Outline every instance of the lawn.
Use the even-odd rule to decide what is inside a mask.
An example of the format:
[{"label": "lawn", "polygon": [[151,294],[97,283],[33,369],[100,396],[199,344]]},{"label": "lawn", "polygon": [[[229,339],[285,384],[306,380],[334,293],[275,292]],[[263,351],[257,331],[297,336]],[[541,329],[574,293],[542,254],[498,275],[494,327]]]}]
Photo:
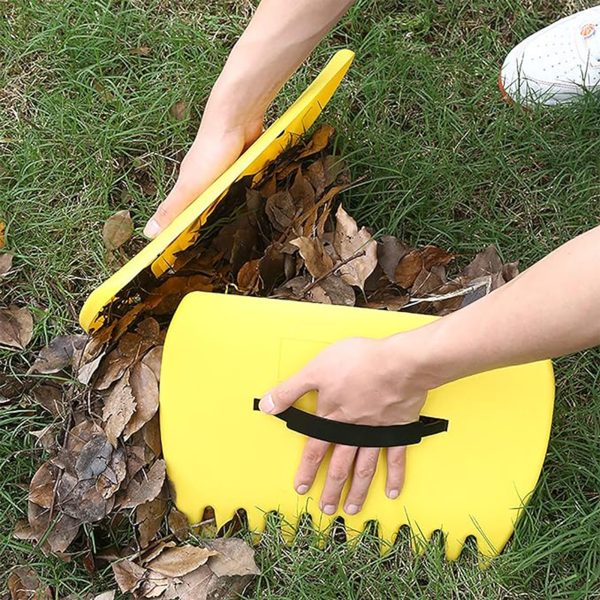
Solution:
[{"label": "lawn", "polygon": [[[526,110],[503,103],[496,86],[499,66],[512,45],[544,25],[587,4],[565,0],[406,0],[359,1],[278,96],[270,116],[285,107],[315,75],[335,50],[348,47],[357,53],[354,65],[321,119],[339,128],[338,144],[356,178],[365,177],[365,184],[344,193],[341,200],[358,222],[416,243],[433,243],[468,255],[496,243],[504,258],[528,266],[567,240],[600,221],[600,100],[591,96],[568,108]],[[0,221],[7,222],[7,249],[15,254],[16,276],[0,286],[0,303],[28,306],[37,317],[33,348],[40,348],[57,334],[76,330],[76,315],[86,295],[111,272],[102,246],[101,225],[115,210],[130,209],[139,235],[147,218],[172,185],[177,166],[193,136],[212,82],[252,12],[249,0],[92,0],[13,1],[0,3]],[[596,349],[556,361],[558,397],[550,446],[541,482],[507,550],[488,570],[480,571],[471,544],[455,564],[443,562],[439,540],[433,540],[424,556],[412,557],[402,536],[393,552],[381,559],[367,539],[357,550],[335,543],[325,552],[300,543],[290,549],[280,546],[276,533],[267,534],[256,555],[264,573],[246,595],[264,598],[395,598],[568,599],[600,598],[600,351]],[[57,597],[109,589],[111,572],[89,575],[78,562],[64,563],[10,537],[15,521],[27,513],[25,487],[42,455],[29,431],[47,424],[47,417],[15,403],[0,408],[0,567],[4,573],[15,564],[31,564],[57,591]],[[31,356],[0,350],[1,371],[19,377]],[[172,118],[168,108],[182,99],[190,109],[184,121]]]}]

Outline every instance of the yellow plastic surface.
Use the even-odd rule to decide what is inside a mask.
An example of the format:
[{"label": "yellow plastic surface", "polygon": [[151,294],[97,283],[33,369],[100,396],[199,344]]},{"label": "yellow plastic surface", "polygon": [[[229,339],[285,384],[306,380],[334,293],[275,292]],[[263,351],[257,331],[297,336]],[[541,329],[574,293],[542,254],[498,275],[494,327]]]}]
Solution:
[{"label": "yellow plastic surface", "polygon": [[116,295],[144,269],[151,265],[153,274],[158,278],[172,266],[175,254],[189,247],[196,240],[199,230],[232,184],[243,176],[252,175],[259,177],[265,166],[293,143],[310,128],[337,88],[353,59],[354,53],[349,50],[342,50],[337,52],[314,81],[281,117],[276,120],[238,159],[235,163],[208,188],[155,239],[90,295],[80,313],[80,324],[84,330],[89,331],[98,328],[102,323],[102,311],[111,304]]},{"label": "yellow plastic surface", "polygon": [[[333,518],[322,515],[317,507],[325,470],[321,469],[316,483],[306,496],[297,495],[292,485],[305,437],[289,430],[281,420],[252,410],[252,400],[302,367],[328,343],[350,336],[382,337],[421,326],[433,317],[366,309],[194,292],[181,302],[167,333],[161,376],[160,417],[163,449],[169,477],[174,485],[177,506],[193,522],[199,521],[206,506],[214,506],[218,525],[224,525],[239,507],[246,509],[251,529],[262,531],[266,511],[279,511],[289,523],[295,523],[299,514],[308,512],[319,529],[325,530]],[[385,466],[382,453],[373,485],[361,514],[344,517],[350,535],[363,529],[366,520],[377,519],[381,537],[391,543],[400,525],[409,524],[415,540],[427,541],[438,528],[444,532],[448,560],[457,558],[467,535],[475,535],[482,555],[493,556],[500,552],[513,531],[514,524],[539,479],[549,437],[554,402],[554,380],[551,362],[546,361],[492,371],[463,379],[430,392],[422,414],[449,419],[449,429],[408,448],[406,482],[399,499],[389,501],[384,494]],[[314,412],[315,394],[304,396],[296,405]]]}]

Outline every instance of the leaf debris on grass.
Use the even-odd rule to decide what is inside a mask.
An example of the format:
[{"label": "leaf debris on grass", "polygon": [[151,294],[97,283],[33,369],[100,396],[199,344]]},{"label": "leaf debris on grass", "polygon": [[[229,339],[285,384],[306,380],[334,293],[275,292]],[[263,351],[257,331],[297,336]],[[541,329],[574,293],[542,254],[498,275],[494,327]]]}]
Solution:
[{"label": "leaf debris on grass", "polygon": [[[124,547],[110,552],[119,558],[112,566],[119,588],[137,598],[171,598],[234,597],[258,572],[250,546],[236,538],[205,541],[202,547],[188,545],[189,534],[197,530],[174,506],[166,480],[157,409],[162,349],[168,324],[182,297],[195,290],[235,293],[321,303],[442,314],[456,310],[517,275],[516,263],[504,265],[492,246],[477,256],[465,269],[448,274],[458,257],[450,251],[430,245],[414,248],[391,235],[376,239],[367,228],[359,226],[338,201],[338,194],[350,186],[350,177],[342,159],[329,153],[334,129],[326,125],[319,127],[307,143],[294,146],[266,168],[261,180],[253,185],[249,177],[235,183],[190,246],[176,256],[167,277],[155,278],[149,267],[121,291],[105,312],[102,326],[89,336],[60,336],[40,351],[29,372],[44,375],[75,372],[86,393],[76,386],[57,386],[43,379],[32,392],[33,399],[53,415],[63,435],[59,437],[54,429],[36,434],[51,454],[30,481],[28,526],[14,533],[37,541],[46,550],[62,556],[81,551],[101,562],[99,550],[81,530],[93,527],[99,538],[110,538],[129,521],[134,526]],[[31,339],[34,324],[29,311],[12,306],[0,310],[0,343],[23,349]],[[133,227],[128,211],[120,211],[107,220],[102,235],[108,251],[118,250],[130,239]]]},{"label": "leaf debris on grass", "polygon": [[34,325],[32,313],[26,308],[22,308],[12,305],[5,308],[0,308],[0,345],[6,346],[20,350],[24,350],[31,340],[33,333],[33,327]]},{"label": "leaf debris on grass", "polygon": [[9,274],[12,268],[14,256],[10,253],[4,253],[0,254],[0,279],[4,277]]},{"label": "leaf debris on grass", "polygon": [[116,250],[125,244],[132,237],[134,226],[129,210],[121,210],[114,214],[105,222],[102,233],[104,244],[107,250],[111,251]]}]

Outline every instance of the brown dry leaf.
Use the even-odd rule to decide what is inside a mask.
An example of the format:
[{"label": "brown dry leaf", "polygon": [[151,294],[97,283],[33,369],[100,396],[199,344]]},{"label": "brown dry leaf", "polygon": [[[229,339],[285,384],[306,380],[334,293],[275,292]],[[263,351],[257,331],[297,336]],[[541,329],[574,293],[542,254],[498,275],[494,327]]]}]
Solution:
[{"label": "brown dry leaf", "polygon": [[56,522],[53,522],[51,530],[46,540],[53,553],[62,553],[66,551],[78,535],[81,522],[65,514],[61,514]]},{"label": "brown dry leaf", "polygon": [[467,283],[471,283],[475,280],[487,276],[491,277],[491,286],[490,291],[493,291],[505,283],[506,281],[503,276],[503,264],[494,245],[490,245],[481,252],[477,254],[473,260],[462,272],[460,278],[467,281]]},{"label": "brown dry leaf", "polygon": [[9,253],[0,254],[0,277],[7,275],[10,271],[12,267],[13,259],[13,255]]},{"label": "brown dry leaf", "polygon": [[166,473],[164,460],[157,460],[150,468],[147,473],[138,473],[134,479],[132,480],[119,503],[120,507],[124,509],[130,508],[134,508],[157,497],[161,490],[164,482]]},{"label": "brown dry leaf", "polygon": [[248,218],[250,223],[255,227],[259,227],[262,217],[264,203],[261,195],[259,191],[248,187],[245,191],[246,207],[248,211]]},{"label": "brown dry leaf", "polygon": [[473,279],[487,275],[493,275],[502,271],[502,262],[494,245],[490,245],[485,249],[477,254],[468,266],[463,270],[462,275],[469,279]]},{"label": "brown dry leaf", "polygon": [[77,371],[77,378],[79,382],[85,385],[88,385],[100,366],[101,362],[104,357],[104,354],[99,355],[99,356],[87,363],[82,365]]},{"label": "brown dry leaf", "polygon": [[178,121],[183,121],[186,117],[187,108],[187,104],[184,100],[179,100],[172,105],[169,110],[170,115]]},{"label": "brown dry leaf", "polygon": [[209,559],[208,564],[212,571],[219,577],[254,575],[260,574],[260,570],[256,564],[254,557],[255,554],[254,549],[241,539],[237,538],[217,538],[206,542],[209,549],[216,551],[216,554]]},{"label": "brown dry leaf", "polygon": [[296,206],[301,208],[302,217],[300,220],[303,235],[309,237],[314,234],[315,225],[318,217],[318,213],[315,202],[316,198],[314,189],[306,177],[305,178],[299,168],[290,191]]},{"label": "brown dry leaf", "polygon": [[164,551],[156,558],[146,565],[151,569],[167,577],[182,577],[206,563],[209,558],[217,554],[215,550],[188,545],[170,548]]},{"label": "brown dry leaf", "polygon": [[104,434],[99,434],[92,437],[83,447],[76,457],[75,468],[75,472],[80,480],[89,479],[95,479],[107,469],[113,452],[113,448]]},{"label": "brown dry leaf", "polygon": [[0,346],[2,345],[21,350],[24,350],[31,340],[33,333],[33,317],[30,311],[26,308],[22,308],[12,305],[6,308],[0,308]]},{"label": "brown dry leaf", "polygon": [[350,182],[350,176],[345,162],[338,156],[328,155],[324,157],[323,161],[325,173],[325,187],[328,187],[334,183],[340,183],[346,185]]},{"label": "brown dry leaf", "polygon": [[159,346],[156,346],[147,352],[143,357],[142,362],[151,369],[157,381],[160,381],[160,374],[162,359],[163,349],[163,345]]},{"label": "brown dry leaf", "polygon": [[432,270],[422,269],[412,285],[411,294],[415,296],[420,296],[432,293],[438,290],[445,282],[439,274]]},{"label": "brown dry leaf", "polygon": [[252,226],[246,214],[242,220],[242,225],[235,232],[232,239],[231,256],[231,268],[233,273],[237,273],[244,263],[250,259],[254,252],[257,241],[258,233],[255,227]]},{"label": "brown dry leaf", "polygon": [[[104,499],[108,499],[117,492],[127,473],[126,454],[123,448],[114,449],[103,433],[98,433],[89,440],[75,457],[74,474],[80,481],[84,481],[90,485],[94,484],[96,492]],[[103,502],[98,497],[98,502]]]},{"label": "brown dry leaf", "polygon": [[411,248],[395,237],[390,235],[382,236],[378,246],[378,262],[389,281],[393,283],[396,281],[395,276],[395,272],[400,260],[410,252]]},{"label": "brown dry leaf", "polygon": [[138,590],[135,595],[140,598],[155,598],[162,597],[163,595],[169,587],[171,581],[166,577],[161,575],[151,570],[147,570],[145,577]]},{"label": "brown dry leaf", "polygon": [[66,414],[66,400],[60,387],[50,384],[40,384],[32,389],[32,395],[35,401],[46,410],[55,417],[64,417]]},{"label": "brown dry leaf", "polygon": [[38,540],[43,537],[50,523],[50,511],[48,508],[44,508],[30,501],[28,503],[28,510],[27,519],[34,539]]},{"label": "brown dry leaf", "polygon": [[306,293],[306,297],[309,301],[317,303],[340,305],[350,306],[354,306],[356,302],[356,297],[353,288],[336,275],[331,275],[315,285]]},{"label": "brown dry leaf", "polygon": [[145,452],[144,447],[132,445],[125,446],[126,456],[126,467],[128,480],[131,480],[147,463],[145,459]]},{"label": "brown dry leaf", "polygon": [[515,278],[519,275],[519,270],[518,266],[520,261],[516,261],[510,263],[504,264],[502,270],[502,276],[505,282],[508,282]]},{"label": "brown dry leaf", "polygon": [[106,499],[110,498],[119,490],[127,475],[127,468],[126,453],[123,448],[117,448],[112,453],[109,463],[107,467],[98,478],[96,482],[96,490]]},{"label": "brown dry leaf", "polygon": [[189,523],[187,517],[173,506],[170,511],[168,517],[168,523],[169,529],[178,540],[183,541],[189,536]]},{"label": "brown dry leaf", "polygon": [[262,197],[266,199],[272,195],[277,191],[277,182],[276,177],[277,176],[273,175],[263,180],[259,188],[259,191]]},{"label": "brown dry leaf", "polygon": [[130,439],[131,435],[143,427],[156,413],[158,409],[158,396],[159,392],[158,383],[153,371],[150,367],[143,362],[139,362],[132,367],[129,379],[129,383],[132,395],[135,400],[135,412],[124,428],[124,440]]},{"label": "brown dry leaf", "polygon": [[146,551],[142,552],[141,557],[141,561],[144,565],[153,560],[161,554],[164,550],[177,546],[176,542],[172,541],[167,542],[163,540],[159,540],[159,541]]},{"label": "brown dry leaf", "polygon": [[65,514],[61,514],[58,519],[50,521],[50,510],[39,506],[32,502],[28,502],[28,521],[31,528],[32,534],[36,540],[46,539],[46,545],[54,552],[65,552],[70,545],[77,536],[81,522]]},{"label": "brown dry leaf", "polygon": [[259,262],[259,274],[262,290],[269,293],[276,284],[281,280],[284,275],[285,261],[285,255],[283,254],[282,245],[275,241],[265,249],[264,255]]},{"label": "brown dry leaf", "polygon": [[146,57],[150,56],[152,52],[150,47],[143,45],[145,46],[142,46],[130,49],[129,53],[133,55],[144,57]]},{"label": "brown dry leaf", "polygon": [[456,255],[435,246],[429,245],[420,249],[420,251],[423,261],[424,268],[430,270],[434,267],[448,265],[451,261],[455,259]]},{"label": "brown dry leaf", "polygon": [[106,356],[98,372],[98,377],[94,384],[94,388],[98,390],[105,390],[112,384],[123,376],[128,369],[148,351],[151,347],[157,343],[157,340],[143,336],[136,332],[128,332],[121,337],[117,347]]},{"label": "brown dry leaf", "polygon": [[377,264],[377,244],[368,231],[364,227],[359,230],[355,221],[340,205],[336,214],[336,226],[333,245],[341,260],[348,261],[338,269],[345,283],[364,289],[364,284],[369,275],[373,272]]},{"label": "brown dry leaf", "polygon": [[44,462],[38,469],[31,480],[29,488],[29,501],[34,503],[43,508],[49,509],[52,505],[54,497],[54,491],[59,472],[59,469],[49,462]]},{"label": "brown dry leaf", "polygon": [[[325,239],[325,230],[330,217],[333,201],[337,195],[347,187],[346,185],[341,185],[332,187],[327,191],[315,205],[315,209],[318,215],[314,227],[314,233],[317,237]],[[310,221],[311,216],[307,214],[307,222]]]},{"label": "brown dry leaf", "polygon": [[134,226],[129,210],[121,210],[109,217],[103,227],[102,235],[105,247],[110,251],[116,250],[128,241],[132,237]]},{"label": "brown dry leaf", "polygon": [[0,405],[21,400],[23,396],[31,388],[32,382],[28,382],[24,378],[18,377],[16,375],[4,373],[0,369]]},{"label": "brown dry leaf", "polygon": [[18,567],[9,574],[7,581],[7,586],[11,600],[52,600],[54,596],[50,588],[41,582],[35,571],[29,567]]},{"label": "brown dry leaf", "polygon": [[164,494],[160,493],[157,497],[150,501],[140,505],[136,509],[136,524],[138,525],[139,541],[141,547],[145,549],[157,534],[160,528],[167,509],[167,502]]},{"label": "brown dry leaf", "polygon": [[303,298],[305,290],[311,285],[311,281],[308,276],[302,275],[289,280],[274,291],[274,296],[280,298],[295,299],[297,300]]},{"label": "brown dry leaf", "polygon": [[34,363],[29,370],[28,374],[34,373],[47,374],[56,373],[72,365],[73,358],[76,351],[81,350],[87,342],[87,335],[67,335],[59,336],[50,342],[51,343],[40,351]]},{"label": "brown dry leaf", "polygon": [[148,342],[151,344],[155,344],[159,343],[161,330],[158,322],[155,318],[151,317],[147,317],[137,325],[135,329],[138,334]]},{"label": "brown dry leaf", "polygon": [[111,590],[111,591],[104,592],[95,596],[92,600],[114,600],[115,596],[115,590]]},{"label": "brown dry leaf", "polygon": [[32,529],[27,520],[23,519],[19,519],[15,525],[14,529],[12,534],[13,538],[21,540],[34,540],[35,536]]},{"label": "brown dry leaf", "polygon": [[136,406],[136,401],[129,382],[130,375],[124,375],[118,382],[111,391],[105,400],[103,409],[102,418],[105,423],[105,432],[108,439],[112,446],[116,447],[118,439],[124,431],[125,427],[135,412]]},{"label": "brown dry leaf", "polygon": [[107,498],[103,497],[102,490],[98,490],[96,486],[96,480],[81,480],[67,471],[63,471],[60,478],[56,494],[56,503],[61,512],[76,520],[80,523],[93,523],[101,520],[111,511],[114,505],[114,496]]},{"label": "brown dry leaf", "polygon": [[266,214],[274,229],[280,232],[286,231],[291,225],[294,219],[296,211],[296,207],[292,195],[287,190],[277,192],[268,198],[265,205]]},{"label": "brown dry leaf", "polygon": [[159,416],[157,413],[145,426],[141,431],[144,442],[155,457],[160,457],[162,453],[161,439],[160,434],[160,425]]},{"label": "brown dry leaf", "polygon": [[313,277],[318,278],[325,276],[332,271],[334,264],[330,255],[326,252],[322,242],[318,239],[305,237],[301,236],[289,242],[294,246],[298,248],[300,254],[304,260],[307,269]]},{"label": "brown dry leaf", "polygon": [[[208,593],[212,582],[216,577],[207,565],[203,565],[197,569],[184,576],[184,577],[171,580],[169,587],[163,596],[164,600],[172,600],[176,599],[183,600],[206,600],[209,598]],[[230,596],[226,595],[221,597],[211,595],[210,600],[229,600]]]},{"label": "brown dry leaf", "polygon": [[127,559],[111,564],[115,579],[122,593],[132,593],[141,583],[146,573],[146,569]]},{"label": "brown dry leaf", "polygon": [[324,123],[318,127],[315,131],[311,139],[304,149],[297,155],[299,159],[307,157],[317,153],[325,149],[328,145],[335,131],[333,127]]},{"label": "brown dry leaf", "polygon": [[240,290],[244,292],[251,292],[256,289],[259,277],[259,265],[260,259],[254,259],[245,263],[240,269],[237,275],[237,284]]},{"label": "brown dry leaf", "polygon": [[405,289],[410,289],[413,285],[418,275],[423,270],[424,264],[423,259],[419,250],[412,250],[400,260],[395,270],[394,277],[396,283],[401,287]]},{"label": "brown dry leaf", "polygon": [[61,433],[58,426],[54,424],[51,424],[39,430],[30,430],[28,433],[36,438],[41,447],[48,452],[55,452],[58,448],[57,436]]},{"label": "brown dry leaf", "polygon": [[323,159],[319,159],[311,163],[306,170],[306,175],[315,191],[316,197],[321,197],[325,191],[326,185],[326,173]]},{"label": "brown dry leaf", "polygon": [[260,571],[254,559],[254,550],[240,538],[218,538],[208,542],[206,546],[217,551],[216,555],[210,557],[207,564],[215,576],[210,585],[209,598],[237,598]]},{"label": "brown dry leaf", "polygon": [[6,225],[4,222],[0,221],[0,249],[3,249],[6,245]]},{"label": "brown dry leaf", "polygon": [[[97,435],[102,435],[103,431],[101,427],[91,420],[85,420],[73,427],[68,433],[66,445],[66,451],[73,455],[78,455],[82,449],[91,439]],[[72,461],[72,466],[74,470],[75,463]]]}]

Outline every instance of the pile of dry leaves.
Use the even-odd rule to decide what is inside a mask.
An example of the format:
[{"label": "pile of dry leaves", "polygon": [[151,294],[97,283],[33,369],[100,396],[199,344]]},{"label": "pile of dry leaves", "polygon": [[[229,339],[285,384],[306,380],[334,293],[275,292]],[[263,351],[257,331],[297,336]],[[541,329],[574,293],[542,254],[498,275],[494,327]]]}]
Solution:
[{"label": "pile of dry leaves", "polygon": [[[28,518],[16,526],[15,537],[36,541],[44,550],[70,561],[76,555],[91,572],[111,561],[119,588],[139,598],[225,598],[240,591],[258,571],[251,548],[237,538],[206,539],[205,533],[218,531],[208,511],[202,523],[190,525],[172,504],[161,451],[158,415],[158,392],[162,348],[167,326],[181,298],[195,290],[265,296],[315,302],[444,315],[471,302],[516,276],[516,264],[503,265],[493,246],[476,256],[466,267],[448,275],[458,256],[435,246],[414,248],[390,235],[376,240],[368,229],[359,226],[338,202],[338,194],[351,185],[345,162],[329,153],[334,129],[322,125],[307,143],[295,145],[267,168],[259,184],[252,186],[249,179],[237,181],[212,215],[193,245],[178,255],[170,270],[157,280],[148,269],[132,282],[106,311],[103,326],[91,336],[71,335],[58,337],[38,354],[27,374],[36,376],[18,384],[0,373],[0,399],[7,402],[26,395],[52,415],[55,421],[43,430],[32,432],[48,455],[30,482]],[[24,351],[32,336],[33,318],[28,309],[9,306],[0,309],[0,344]],[[105,224],[103,236],[111,261],[123,262],[133,229],[128,212],[120,211]],[[12,256],[0,254],[0,278],[11,277]],[[9,589],[16,590],[31,573],[14,571]]]}]

